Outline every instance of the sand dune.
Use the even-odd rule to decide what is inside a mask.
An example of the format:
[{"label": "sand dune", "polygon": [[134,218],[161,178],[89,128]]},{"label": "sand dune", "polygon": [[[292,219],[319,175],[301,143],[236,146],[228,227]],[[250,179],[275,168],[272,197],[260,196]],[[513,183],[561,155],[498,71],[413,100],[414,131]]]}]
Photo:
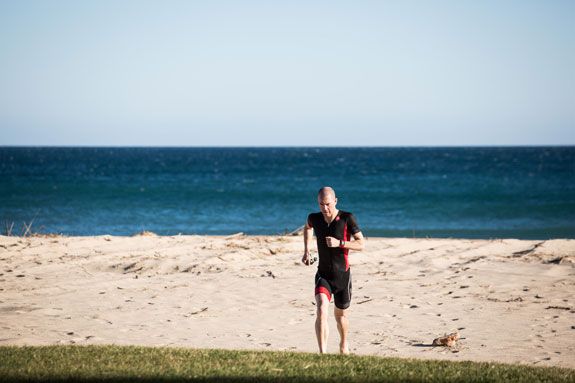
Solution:
[{"label": "sand dune", "polygon": [[[0,237],[0,345],[81,344],[126,344],[221,348],[315,351],[313,281],[316,268],[301,265],[302,238],[297,236],[183,236],[163,237],[145,235],[130,237]],[[404,239],[368,238],[365,252],[350,254],[354,291],[350,315],[350,336],[352,353],[455,360],[515,362],[575,368],[575,240],[526,241],[513,239],[502,240]],[[462,336],[455,348],[432,347],[433,338],[456,331]],[[337,352],[337,332],[331,316],[330,351]]]}]

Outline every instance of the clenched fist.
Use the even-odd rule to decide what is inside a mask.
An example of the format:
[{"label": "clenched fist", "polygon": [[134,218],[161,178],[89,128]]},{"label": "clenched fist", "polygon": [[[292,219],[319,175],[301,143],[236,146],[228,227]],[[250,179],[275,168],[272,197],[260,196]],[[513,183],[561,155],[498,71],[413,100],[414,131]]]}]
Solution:
[{"label": "clenched fist", "polygon": [[340,243],[340,240],[336,238],[328,236],[327,238],[326,236],[326,242],[328,247],[339,247]]}]

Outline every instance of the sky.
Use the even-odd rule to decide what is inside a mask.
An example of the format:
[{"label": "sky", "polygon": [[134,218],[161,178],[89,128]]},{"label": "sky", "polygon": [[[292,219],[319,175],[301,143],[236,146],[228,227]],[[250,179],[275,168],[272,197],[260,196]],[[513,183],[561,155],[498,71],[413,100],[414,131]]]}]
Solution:
[{"label": "sky", "polygon": [[93,146],[416,146],[575,145],[575,1],[459,1],[190,1],[56,1],[0,0],[0,145]]}]

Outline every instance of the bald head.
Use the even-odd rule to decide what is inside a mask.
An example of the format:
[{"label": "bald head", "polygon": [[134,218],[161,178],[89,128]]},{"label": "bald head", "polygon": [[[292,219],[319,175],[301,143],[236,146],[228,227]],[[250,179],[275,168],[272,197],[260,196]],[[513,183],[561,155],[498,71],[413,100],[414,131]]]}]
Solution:
[{"label": "bald head", "polygon": [[330,196],[331,196],[335,199],[336,197],[335,192],[332,187],[327,186],[326,187],[322,187],[318,192],[318,197],[323,199],[324,198]]},{"label": "bald head", "polygon": [[318,203],[321,211],[325,218],[329,222],[337,215],[338,211],[336,207],[337,199],[335,195],[335,191],[330,187],[322,187],[318,192]]}]

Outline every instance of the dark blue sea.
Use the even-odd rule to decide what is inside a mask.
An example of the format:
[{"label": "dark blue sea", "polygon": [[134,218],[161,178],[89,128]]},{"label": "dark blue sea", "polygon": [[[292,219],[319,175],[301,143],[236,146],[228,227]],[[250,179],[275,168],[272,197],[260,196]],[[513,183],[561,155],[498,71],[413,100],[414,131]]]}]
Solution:
[{"label": "dark blue sea", "polygon": [[354,212],[365,236],[404,237],[508,238],[536,239],[575,238],[575,147],[323,148],[222,148],[0,147],[0,232],[4,235],[10,226],[13,234],[23,234],[24,223],[32,224],[32,232],[72,235],[129,235],[146,230],[164,235],[187,234],[282,234],[302,226],[309,212],[318,211],[316,193],[321,186],[330,185],[337,191],[339,209]]}]

